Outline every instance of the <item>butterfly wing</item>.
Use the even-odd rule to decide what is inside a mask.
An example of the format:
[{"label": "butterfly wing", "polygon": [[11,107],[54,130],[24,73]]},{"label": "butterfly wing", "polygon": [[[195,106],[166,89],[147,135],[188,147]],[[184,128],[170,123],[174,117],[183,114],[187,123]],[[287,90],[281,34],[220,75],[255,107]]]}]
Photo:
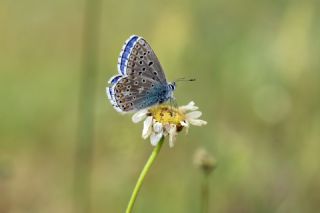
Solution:
[{"label": "butterfly wing", "polygon": [[115,84],[108,88],[107,92],[109,95],[109,99],[111,98],[113,106],[117,109],[117,111],[123,112],[127,112],[134,111],[148,107],[153,105],[159,103],[166,101],[166,96],[168,92],[168,87],[164,85],[157,83],[150,79],[139,76],[134,76],[130,75],[122,78]]},{"label": "butterfly wing", "polygon": [[136,35],[133,35],[127,39],[121,50],[118,60],[118,71],[120,75],[126,75],[126,69],[128,58],[131,53],[132,50],[134,46],[137,42],[137,41],[140,37]]},{"label": "butterfly wing", "polygon": [[135,36],[131,36],[127,41],[124,47],[122,52],[120,54],[118,64],[119,73],[123,75],[140,75],[160,82],[164,84],[167,84],[166,78],[164,72],[158,59],[156,55],[149,44],[148,44],[146,40],[141,37]]},{"label": "butterfly wing", "polygon": [[168,99],[168,90],[166,78],[160,63],[157,57],[152,49],[145,39],[134,35],[128,39],[122,49],[118,62],[118,67],[119,75],[112,77],[108,82],[112,84],[111,87],[107,87],[107,93],[110,101],[117,111],[124,112],[134,111],[148,107],[158,103],[162,103]]}]

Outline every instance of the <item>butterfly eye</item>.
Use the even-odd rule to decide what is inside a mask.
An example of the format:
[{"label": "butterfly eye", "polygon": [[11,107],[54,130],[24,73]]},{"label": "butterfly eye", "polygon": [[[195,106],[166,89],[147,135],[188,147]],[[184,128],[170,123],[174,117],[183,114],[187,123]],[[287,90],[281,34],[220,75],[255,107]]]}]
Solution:
[{"label": "butterfly eye", "polygon": [[169,84],[169,87],[172,91],[175,90],[175,86],[171,84]]}]

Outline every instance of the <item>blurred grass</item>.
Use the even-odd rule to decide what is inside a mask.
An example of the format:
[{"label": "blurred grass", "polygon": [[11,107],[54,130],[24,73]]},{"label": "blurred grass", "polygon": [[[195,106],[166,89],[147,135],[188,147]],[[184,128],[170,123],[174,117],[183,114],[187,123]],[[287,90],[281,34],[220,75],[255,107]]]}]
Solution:
[{"label": "blurred grass", "polygon": [[98,49],[100,41],[100,35],[101,7],[101,0],[87,0],[85,6],[84,26],[83,35],[83,64],[79,92],[79,110],[76,149],[75,158],[74,189],[74,202],[73,204],[74,212],[85,212],[83,213],[91,212],[91,185],[93,153],[94,129],[94,115],[95,101],[96,85],[97,79],[96,79],[98,64]]},{"label": "blurred grass", "polygon": [[[203,112],[203,118],[209,122],[205,128],[192,128],[188,136],[179,135],[176,147],[172,150],[165,146],[146,181],[136,206],[137,212],[197,212],[199,205],[200,176],[191,164],[194,150],[199,146],[204,146],[213,152],[220,164],[211,181],[212,190],[210,206],[214,212],[316,212],[320,207],[320,167],[319,163],[320,137],[320,77],[318,56],[320,52],[319,3],[315,1],[255,1],[251,0],[209,1],[131,1],[124,3],[113,0],[103,2],[97,78],[97,91],[95,95],[93,169],[91,185],[92,212],[119,212],[124,209],[137,176],[152,148],[148,142],[140,139],[141,125],[134,125],[129,116],[122,116],[115,112],[105,97],[106,80],[115,73],[118,54],[125,39],[132,34],[143,35],[155,50],[170,80],[180,77],[195,77],[198,81],[188,84],[179,84],[175,94],[180,105],[193,99]],[[47,2],[36,0],[19,2],[4,0],[0,8],[0,101],[0,212],[72,212],[72,204],[74,157],[80,75],[84,8],[84,1],[62,0]]]}]

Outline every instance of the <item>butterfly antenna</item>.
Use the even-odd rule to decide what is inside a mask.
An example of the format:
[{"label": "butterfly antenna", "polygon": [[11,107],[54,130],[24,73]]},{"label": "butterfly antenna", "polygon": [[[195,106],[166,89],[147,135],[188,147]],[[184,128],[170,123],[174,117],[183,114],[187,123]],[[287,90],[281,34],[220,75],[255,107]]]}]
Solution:
[{"label": "butterfly antenna", "polygon": [[187,79],[184,77],[180,78],[179,78],[174,81],[175,82],[185,82],[192,81],[196,81],[196,79],[194,78]]}]

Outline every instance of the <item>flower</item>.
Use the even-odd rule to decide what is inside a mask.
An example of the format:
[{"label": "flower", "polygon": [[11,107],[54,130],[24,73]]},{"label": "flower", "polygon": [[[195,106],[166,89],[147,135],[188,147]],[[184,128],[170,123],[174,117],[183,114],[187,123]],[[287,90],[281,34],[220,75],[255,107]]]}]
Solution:
[{"label": "flower", "polygon": [[192,100],[188,105],[182,106],[177,108],[173,106],[166,104],[159,105],[149,108],[141,110],[135,113],[132,117],[132,122],[137,123],[144,120],[144,124],[142,133],[142,137],[146,140],[150,136],[150,141],[153,146],[156,146],[162,137],[169,136],[169,146],[173,148],[178,131],[180,133],[185,126],[187,133],[190,125],[191,124],[197,126],[207,125],[207,122],[202,120],[198,119],[202,114],[198,109],[198,108]]},{"label": "flower", "polygon": [[216,164],[217,164],[216,160],[213,155],[210,154],[206,149],[202,148],[198,148],[195,153],[194,156],[194,162],[195,166],[196,166],[201,169],[206,174],[208,174],[216,168]]}]

